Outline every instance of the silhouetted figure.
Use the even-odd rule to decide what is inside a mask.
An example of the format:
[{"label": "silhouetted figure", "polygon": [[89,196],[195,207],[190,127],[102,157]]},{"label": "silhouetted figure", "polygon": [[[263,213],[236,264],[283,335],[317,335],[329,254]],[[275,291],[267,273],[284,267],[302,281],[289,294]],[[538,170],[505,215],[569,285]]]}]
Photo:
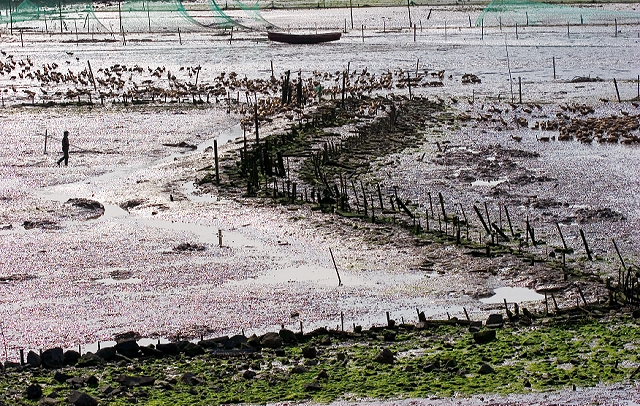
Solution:
[{"label": "silhouetted figure", "polygon": [[64,161],[65,166],[68,166],[69,152],[69,142],[68,137],[69,133],[68,131],[64,131],[63,135],[62,144],[63,157],[61,158],[57,161],[57,165],[60,166],[61,162]]}]

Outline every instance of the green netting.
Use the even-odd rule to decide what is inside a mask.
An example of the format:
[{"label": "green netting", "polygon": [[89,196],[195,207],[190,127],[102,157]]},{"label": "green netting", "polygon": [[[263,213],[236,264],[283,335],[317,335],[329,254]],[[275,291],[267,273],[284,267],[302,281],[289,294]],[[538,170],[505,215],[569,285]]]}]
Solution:
[{"label": "green netting", "polygon": [[133,0],[120,2],[110,6],[94,4],[92,0],[83,0],[66,3],[61,0],[24,0],[17,3],[10,0],[0,0],[0,24],[9,25],[13,28],[24,28],[55,32],[89,31],[94,32],[122,32],[200,31],[212,29],[224,29],[234,27],[260,30],[268,28],[272,25],[262,17],[258,3],[248,4],[233,0],[230,5],[234,15],[230,15],[226,9],[230,2],[225,2],[225,10],[214,0],[208,0],[208,3],[194,3],[187,8],[181,0]]},{"label": "green netting", "polygon": [[476,26],[485,25],[546,25],[585,24],[611,23],[615,20],[622,23],[627,22],[637,22],[640,18],[640,13],[590,7],[569,6],[557,4],[553,4],[529,0],[493,0],[481,13],[476,22]]}]

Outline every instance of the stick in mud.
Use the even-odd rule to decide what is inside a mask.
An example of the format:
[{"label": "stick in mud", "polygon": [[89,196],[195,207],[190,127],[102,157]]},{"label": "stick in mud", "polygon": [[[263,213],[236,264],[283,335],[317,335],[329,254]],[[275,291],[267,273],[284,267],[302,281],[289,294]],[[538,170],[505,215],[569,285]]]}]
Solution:
[{"label": "stick in mud", "polygon": [[464,308],[463,306],[463,310],[467,321],[469,322],[471,321],[468,313],[465,306]]},{"label": "stick in mud", "polygon": [[223,236],[222,231],[223,230],[219,229],[217,234],[218,238],[219,249],[223,247]]},{"label": "stick in mud", "polygon": [[342,286],[342,284],[338,269],[333,253],[331,248],[329,248],[330,253],[332,261],[334,265],[335,270],[338,278],[339,284],[338,286]]},{"label": "stick in mud", "polygon": [[479,218],[487,234],[490,234],[491,232],[480,211],[477,207],[478,206],[473,205],[474,210]]},{"label": "stick in mud", "polygon": [[593,259],[590,251],[588,245],[585,235],[582,229],[579,229],[579,232],[584,245],[588,260],[591,261],[593,261]]},{"label": "stick in mud", "polygon": [[448,221],[447,216],[445,209],[444,201],[443,196],[441,192],[439,192],[438,195],[442,213],[443,218],[445,223],[449,222]]},{"label": "stick in mud", "polygon": [[559,224],[560,223],[556,223],[556,226],[560,236],[563,246],[565,251],[568,251],[568,248],[564,237]]},{"label": "stick in mud", "polygon": [[622,257],[616,242],[615,239],[612,238],[612,242],[614,246],[615,250],[622,265],[624,271],[626,271],[626,265],[624,261],[623,257]]},{"label": "stick in mud", "polygon": [[353,13],[353,9],[352,0],[349,0],[350,13],[351,23],[351,29],[355,28],[354,27]]},{"label": "stick in mud", "polygon": [[411,11],[410,6],[410,0],[407,0],[408,16],[409,23],[409,27],[413,26],[412,25]]},{"label": "stick in mud", "polygon": [[45,130],[45,137],[44,150],[44,154],[47,154],[47,148],[48,132],[46,128]]},{"label": "stick in mud", "polygon": [[620,103],[621,101],[621,99],[617,82],[615,78],[613,78],[613,81],[615,88],[618,102]]},{"label": "stick in mud", "polygon": [[556,80],[556,67],[555,56],[552,57],[553,73],[553,79]]},{"label": "stick in mud", "polygon": [[220,185],[219,170],[219,166],[218,149],[217,140],[214,140],[214,157],[215,169],[215,173],[216,185]]}]

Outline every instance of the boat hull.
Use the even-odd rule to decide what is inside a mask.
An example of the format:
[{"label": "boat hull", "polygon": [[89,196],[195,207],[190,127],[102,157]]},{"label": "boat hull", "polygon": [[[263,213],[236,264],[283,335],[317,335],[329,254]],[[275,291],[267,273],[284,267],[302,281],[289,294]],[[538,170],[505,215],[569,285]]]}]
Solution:
[{"label": "boat hull", "polygon": [[333,41],[340,40],[342,32],[337,32],[314,34],[293,34],[278,32],[267,32],[269,40],[279,42],[293,44],[314,44]]}]

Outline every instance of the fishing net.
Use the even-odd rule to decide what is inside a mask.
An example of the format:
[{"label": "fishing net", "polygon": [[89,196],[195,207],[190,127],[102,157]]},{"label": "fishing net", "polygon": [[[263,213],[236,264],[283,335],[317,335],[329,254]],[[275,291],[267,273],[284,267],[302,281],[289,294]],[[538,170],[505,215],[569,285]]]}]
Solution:
[{"label": "fishing net", "polygon": [[482,12],[476,21],[476,25],[494,26],[501,25],[564,25],[568,23],[573,25],[578,24],[609,24],[615,21],[619,23],[637,23],[640,19],[640,13],[599,8],[593,6],[585,7],[560,5],[528,0],[493,0]]},{"label": "fishing net", "polygon": [[77,32],[106,32],[115,33],[122,32],[203,31],[215,29],[227,29],[233,27],[258,30],[264,30],[273,26],[261,15],[259,3],[249,4],[235,0],[226,2],[223,8],[214,0],[189,4],[187,8],[181,0],[136,0],[124,1],[107,5],[87,0],[82,1],[56,0],[23,0],[16,6],[15,1],[0,0],[0,23],[12,29],[27,29],[31,30],[66,33]]}]

